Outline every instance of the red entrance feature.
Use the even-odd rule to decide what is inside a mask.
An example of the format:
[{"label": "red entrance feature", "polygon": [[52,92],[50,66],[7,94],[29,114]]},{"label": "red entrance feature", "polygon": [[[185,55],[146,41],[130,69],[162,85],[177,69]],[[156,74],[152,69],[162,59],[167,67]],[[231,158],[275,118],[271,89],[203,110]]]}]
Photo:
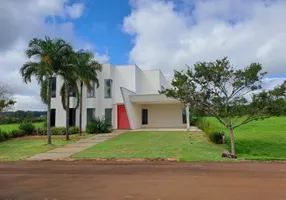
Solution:
[{"label": "red entrance feature", "polygon": [[130,126],[127,114],[125,107],[125,105],[117,105],[117,115],[118,125],[118,129],[130,129]]}]

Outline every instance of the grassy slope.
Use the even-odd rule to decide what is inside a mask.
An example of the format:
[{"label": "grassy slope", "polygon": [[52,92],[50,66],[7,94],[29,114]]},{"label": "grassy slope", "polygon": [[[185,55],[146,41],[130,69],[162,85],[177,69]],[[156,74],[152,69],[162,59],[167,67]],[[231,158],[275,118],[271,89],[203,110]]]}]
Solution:
[{"label": "grassy slope", "polygon": [[[10,131],[18,129],[18,128],[20,124],[2,124],[4,125],[0,125],[0,129],[4,131]],[[37,127],[41,127],[43,124],[43,122],[37,122],[39,123],[35,123],[33,124]]]},{"label": "grassy slope", "polygon": [[70,135],[71,141],[65,141],[63,140],[65,136],[52,136],[52,142],[55,146],[46,146],[47,143],[46,136],[31,136],[20,138],[10,140],[0,143],[0,161],[14,161],[21,160],[39,153],[45,152],[52,149],[68,144],[72,143],[81,138],[87,137],[91,135],[81,136],[81,137],[77,134],[75,135]]},{"label": "grassy slope", "polygon": [[189,132],[127,132],[121,135],[103,143],[94,146],[73,156],[75,158],[177,158],[183,161],[210,161],[223,160],[220,155],[224,150],[225,145],[216,145],[209,142],[204,133],[200,132],[193,132],[191,138],[189,138]]},{"label": "grassy slope", "polygon": [[[242,157],[246,159],[265,160],[286,160],[286,117],[273,117],[268,119],[256,121],[250,123],[235,129],[236,151],[239,157]],[[208,118],[218,127],[223,128],[215,118]],[[230,142],[227,143],[230,144]]]}]

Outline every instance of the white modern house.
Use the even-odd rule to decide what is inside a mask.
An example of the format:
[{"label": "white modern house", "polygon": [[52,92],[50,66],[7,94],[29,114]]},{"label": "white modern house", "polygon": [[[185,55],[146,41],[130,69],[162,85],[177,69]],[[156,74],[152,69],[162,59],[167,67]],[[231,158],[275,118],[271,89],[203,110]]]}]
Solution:
[{"label": "white modern house", "polygon": [[[160,70],[142,70],[135,65],[117,66],[110,64],[103,64],[103,69],[98,75],[100,84],[99,88],[94,87],[90,92],[86,87],[83,91],[83,108],[82,117],[83,127],[84,129],[88,121],[95,117],[104,117],[112,125],[114,129],[131,129],[154,128],[189,128],[189,109],[180,102],[174,99],[168,98],[158,92],[160,89],[171,87],[170,80],[165,77]],[[53,96],[52,101],[52,126],[65,126],[65,116],[66,114],[61,102],[60,91],[63,80],[59,77],[54,77],[53,81],[52,92]],[[77,102],[77,98],[71,96],[70,101],[70,126],[79,126],[79,108],[75,108]]]}]

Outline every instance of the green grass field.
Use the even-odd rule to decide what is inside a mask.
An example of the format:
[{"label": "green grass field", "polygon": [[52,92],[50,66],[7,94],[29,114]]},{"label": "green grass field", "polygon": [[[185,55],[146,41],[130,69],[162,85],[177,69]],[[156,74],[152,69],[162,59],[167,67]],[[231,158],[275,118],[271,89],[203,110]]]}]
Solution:
[{"label": "green grass field", "polygon": [[58,147],[72,143],[80,139],[87,137],[91,136],[90,135],[80,136],[77,134],[70,136],[71,141],[64,141],[65,136],[52,136],[52,140],[53,146],[47,146],[47,136],[30,136],[18,138],[10,140],[3,142],[0,143],[0,161],[16,161],[24,159],[37,154],[51,150]]},{"label": "green grass field", "polygon": [[73,158],[175,158],[181,161],[217,161],[226,160],[221,158],[221,154],[225,149],[226,145],[218,145],[210,143],[203,132],[191,132],[191,138],[189,138],[190,132],[127,132],[123,134],[103,143],[94,146],[84,151],[74,155]]},{"label": "green grass field", "polygon": [[[268,119],[250,122],[250,123],[235,129],[236,152],[238,156],[246,159],[253,160],[286,160],[286,117],[273,117]],[[229,136],[227,132],[219,122],[214,118],[207,118],[220,129],[225,131],[227,136]],[[230,144],[228,137],[227,139],[228,144]]]},{"label": "green grass field", "polygon": [[[14,130],[17,130],[20,124],[2,124],[4,125],[0,125],[0,129],[4,131],[8,131],[7,132]],[[36,127],[40,127],[43,126],[44,123],[43,122],[39,122],[37,123],[33,123]]]}]

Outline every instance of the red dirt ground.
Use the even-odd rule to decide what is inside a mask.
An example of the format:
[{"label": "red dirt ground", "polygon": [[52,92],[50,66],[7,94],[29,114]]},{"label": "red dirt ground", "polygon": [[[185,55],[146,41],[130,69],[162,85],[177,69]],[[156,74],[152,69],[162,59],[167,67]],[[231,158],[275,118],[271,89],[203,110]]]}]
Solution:
[{"label": "red dirt ground", "polygon": [[230,163],[188,163],[166,162],[111,162],[77,161],[72,162],[62,161],[48,161],[44,162],[28,162],[0,163],[0,200],[56,200],[69,199],[84,200],[88,199],[97,200],[191,200],[204,200],[208,199],[215,200],[286,200],[286,163],[266,163],[252,162]]}]

